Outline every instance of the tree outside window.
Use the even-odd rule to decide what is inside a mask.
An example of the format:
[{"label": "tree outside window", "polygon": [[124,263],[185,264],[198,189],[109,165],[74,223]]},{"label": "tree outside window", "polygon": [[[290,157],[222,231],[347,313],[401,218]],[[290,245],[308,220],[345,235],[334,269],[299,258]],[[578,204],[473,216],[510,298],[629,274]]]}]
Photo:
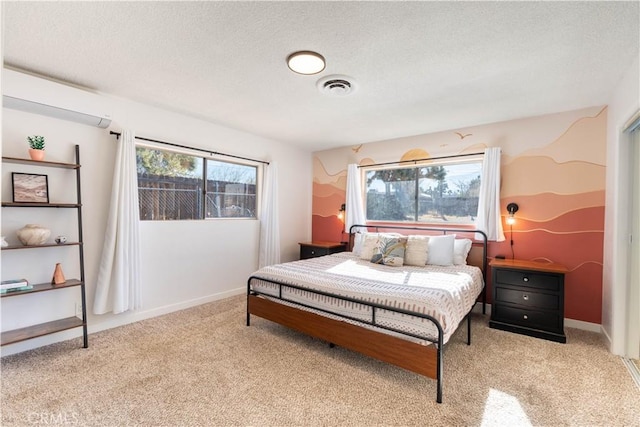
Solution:
[{"label": "tree outside window", "polygon": [[448,224],[472,224],[477,214],[482,162],[478,161],[473,162],[437,164],[426,166],[399,167],[366,171],[366,210],[367,220]]},{"label": "tree outside window", "polygon": [[186,154],[142,147],[136,147],[137,159],[138,189],[141,220],[180,220],[214,218],[257,218],[257,192],[257,167],[253,166],[203,158]]}]

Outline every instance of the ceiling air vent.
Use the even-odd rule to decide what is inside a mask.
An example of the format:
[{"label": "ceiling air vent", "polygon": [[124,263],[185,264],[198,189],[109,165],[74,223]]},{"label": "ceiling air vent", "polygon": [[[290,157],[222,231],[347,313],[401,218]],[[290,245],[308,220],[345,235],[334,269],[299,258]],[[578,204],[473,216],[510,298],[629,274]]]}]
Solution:
[{"label": "ceiling air vent", "polygon": [[345,96],[351,94],[357,89],[357,85],[352,78],[341,75],[332,75],[324,77],[318,81],[317,86],[321,93],[336,96]]}]

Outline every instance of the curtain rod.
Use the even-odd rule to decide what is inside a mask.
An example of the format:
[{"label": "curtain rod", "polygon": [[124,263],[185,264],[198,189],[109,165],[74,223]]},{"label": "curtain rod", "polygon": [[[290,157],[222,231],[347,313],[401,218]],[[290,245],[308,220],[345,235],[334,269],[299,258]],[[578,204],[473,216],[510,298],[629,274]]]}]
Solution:
[{"label": "curtain rod", "polygon": [[416,164],[418,162],[432,160],[437,160],[442,159],[464,157],[471,156],[484,155],[484,152],[479,152],[477,153],[473,153],[454,155],[434,157],[417,159],[413,160],[408,160],[391,162],[379,163],[367,165],[358,165],[358,168],[364,167],[368,167],[388,165],[395,164],[412,163]]},{"label": "curtain rod", "polygon": [[[245,157],[222,153],[214,151],[177,144],[158,140],[136,136],[135,135],[135,139],[137,139],[157,143],[171,146],[181,148],[203,152],[208,153],[211,155],[217,155],[229,157],[261,163],[268,165],[270,162]],[[121,133],[110,131],[110,135],[115,135],[118,140],[121,134]]]}]

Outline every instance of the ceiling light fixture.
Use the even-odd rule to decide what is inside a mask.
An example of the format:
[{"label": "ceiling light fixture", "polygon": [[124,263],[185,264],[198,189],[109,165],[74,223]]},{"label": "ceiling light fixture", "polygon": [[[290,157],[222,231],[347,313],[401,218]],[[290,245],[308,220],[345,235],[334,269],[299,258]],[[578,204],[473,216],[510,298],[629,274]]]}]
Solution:
[{"label": "ceiling light fixture", "polygon": [[315,52],[309,51],[299,51],[291,54],[287,59],[287,66],[293,71],[300,74],[310,75],[319,73],[325,69],[325,60],[323,56]]}]

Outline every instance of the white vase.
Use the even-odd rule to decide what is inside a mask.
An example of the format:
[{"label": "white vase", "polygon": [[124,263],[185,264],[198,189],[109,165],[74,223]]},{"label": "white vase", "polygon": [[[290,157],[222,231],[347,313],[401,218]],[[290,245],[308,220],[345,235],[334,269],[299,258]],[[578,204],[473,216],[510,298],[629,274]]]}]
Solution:
[{"label": "white vase", "polygon": [[45,243],[49,237],[51,232],[46,228],[36,224],[27,224],[22,228],[17,231],[17,235],[22,244],[28,246],[41,245]]}]

